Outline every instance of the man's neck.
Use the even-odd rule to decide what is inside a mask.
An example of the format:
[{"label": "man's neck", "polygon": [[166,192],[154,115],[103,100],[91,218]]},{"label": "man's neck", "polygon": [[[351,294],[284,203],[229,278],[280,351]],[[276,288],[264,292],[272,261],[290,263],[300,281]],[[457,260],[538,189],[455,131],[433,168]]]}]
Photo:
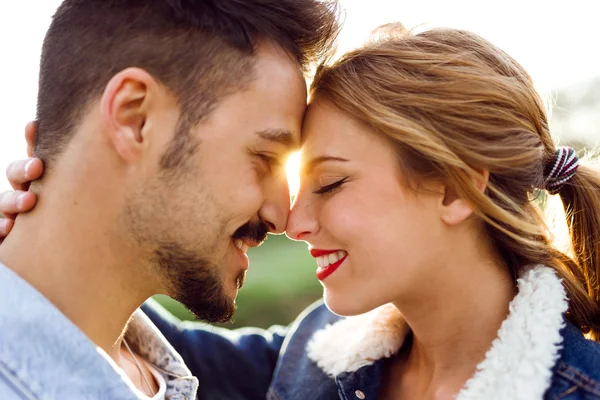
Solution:
[{"label": "man's neck", "polygon": [[[0,248],[0,261],[13,270],[39,291],[76,325],[98,346],[108,353],[113,359],[118,360],[122,335],[133,312],[152,294],[150,280],[143,276],[134,277],[141,267],[135,264],[135,259],[124,240],[115,235],[117,216],[111,215],[111,206],[91,193],[70,192],[69,188],[61,188],[62,193],[44,192],[35,210],[30,213],[18,217],[12,232]],[[78,199],[66,205],[64,199]],[[140,285],[145,279],[148,285]]]}]

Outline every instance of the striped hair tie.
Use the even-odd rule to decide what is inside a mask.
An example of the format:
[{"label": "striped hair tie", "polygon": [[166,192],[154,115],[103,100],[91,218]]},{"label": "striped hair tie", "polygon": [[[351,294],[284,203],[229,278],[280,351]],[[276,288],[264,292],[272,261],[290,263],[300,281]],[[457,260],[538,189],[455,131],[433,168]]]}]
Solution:
[{"label": "striped hair tie", "polygon": [[545,180],[544,189],[548,191],[551,194],[557,194],[566,182],[567,183],[575,174],[579,165],[579,159],[574,148],[569,147],[559,147],[556,151],[553,163],[549,164],[544,174]]}]

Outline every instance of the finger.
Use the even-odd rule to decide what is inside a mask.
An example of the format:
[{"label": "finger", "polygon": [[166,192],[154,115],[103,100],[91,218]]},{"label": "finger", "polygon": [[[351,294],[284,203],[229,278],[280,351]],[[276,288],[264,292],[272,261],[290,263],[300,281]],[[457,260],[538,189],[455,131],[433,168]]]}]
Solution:
[{"label": "finger", "polygon": [[13,162],[7,167],[6,175],[11,185],[15,190],[28,190],[30,182],[39,178],[43,172],[43,165],[40,159],[31,158],[33,159],[21,160]]},{"label": "finger", "polygon": [[27,144],[27,151],[28,157],[33,157],[33,155],[35,140],[37,134],[37,130],[38,126],[37,121],[31,121],[26,125],[25,132],[25,136]]},{"label": "finger", "polygon": [[10,232],[12,229],[14,225],[14,221],[11,219],[0,219],[0,240],[4,239]]},{"label": "finger", "polygon": [[31,211],[37,201],[37,196],[31,192],[16,191],[14,192],[5,192],[0,194],[0,212],[7,218],[14,219],[15,214]]}]

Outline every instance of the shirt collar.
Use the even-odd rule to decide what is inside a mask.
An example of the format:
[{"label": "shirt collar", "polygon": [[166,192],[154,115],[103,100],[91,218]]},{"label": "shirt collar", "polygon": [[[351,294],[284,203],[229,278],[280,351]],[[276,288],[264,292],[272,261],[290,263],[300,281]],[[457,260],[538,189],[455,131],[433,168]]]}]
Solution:
[{"label": "shirt collar", "polygon": [[142,311],[138,309],[132,318],[126,331],[125,338],[132,349],[145,360],[151,364],[162,374],[166,381],[167,385],[166,399],[184,398],[191,399],[195,399],[198,386],[198,382],[197,378],[193,376],[181,357],[152,322]]}]

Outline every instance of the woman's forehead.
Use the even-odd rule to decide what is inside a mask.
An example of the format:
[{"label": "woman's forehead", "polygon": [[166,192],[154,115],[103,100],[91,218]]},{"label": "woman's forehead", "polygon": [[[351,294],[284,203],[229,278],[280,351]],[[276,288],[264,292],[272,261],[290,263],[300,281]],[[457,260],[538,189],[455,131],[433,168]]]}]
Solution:
[{"label": "woman's forehead", "polygon": [[344,140],[355,134],[359,127],[355,121],[337,108],[330,101],[320,101],[311,103],[308,107],[304,120],[302,131],[302,145],[318,145],[316,146],[330,145]]},{"label": "woman's forehead", "polygon": [[395,151],[387,140],[371,128],[348,115],[331,104],[318,102],[309,106],[302,133],[302,159],[304,163],[317,158],[328,157],[344,158],[350,161],[372,165],[383,161],[387,166],[390,160],[396,165]]}]

